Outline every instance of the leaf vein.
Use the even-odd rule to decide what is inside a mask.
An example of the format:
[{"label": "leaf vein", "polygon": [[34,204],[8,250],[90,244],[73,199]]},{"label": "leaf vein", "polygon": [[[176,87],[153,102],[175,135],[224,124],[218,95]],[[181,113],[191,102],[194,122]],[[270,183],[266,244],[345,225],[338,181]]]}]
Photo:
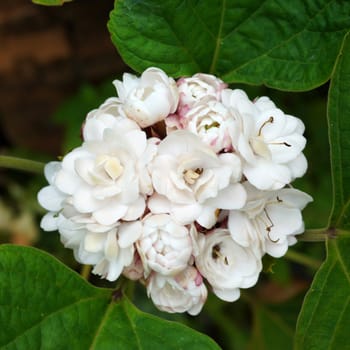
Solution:
[{"label": "leaf vein", "polygon": [[112,300],[108,305],[104,314],[100,322],[99,321],[99,326],[98,326],[94,335],[90,349],[95,349],[96,343],[99,336],[99,334],[102,329],[104,325],[107,321],[107,319],[115,304]]},{"label": "leaf vein", "polygon": [[210,73],[214,73],[215,72],[219,54],[220,48],[222,44],[222,40],[221,36],[222,36],[223,25],[226,9],[226,0],[222,0],[222,4],[220,16],[220,20],[218,32],[216,40],[215,50],[214,50],[212,62],[209,71]]},{"label": "leaf vein", "polygon": [[265,56],[267,56],[276,49],[277,49],[283,46],[291,41],[303,32],[307,30],[307,28],[315,17],[319,14],[324,11],[324,10],[330,3],[334,1],[335,0],[333,0],[328,3],[321,9],[317,12],[316,12],[314,16],[310,18],[310,19],[304,28],[303,28],[284,40],[280,42],[266,51],[247,61],[243,63],[239,66],[225,73],[225,75],[230,75],[233,71],[237,71]]},{"label": "leaf vein", "polygon": [[346,311],[350,301],[350,296],[348,296],[346,300],[346,302],[344,306],[334,327],[332,336],[330,340],[328,349],[333,349],[337,348],[332,346],[334,345],[332,345],[335,339],[335,336],[337,332],[337,328],[339,327],[340,323],[345,312]]},{"label": "leaf vein", "polygon": [[256,14],[263,6],[268,0],[263,0],[265,1],[261,1],[256,9],[250,13],[251,14],[244,19],[244,20],[237,24],[238,25],[229,32],[222,38],[223,40],[227,38],[229,36],[235,33],[239,28]]},{"label": "leaf vein", "polygon": [[307,334],[309,329],[312,324],[316,311],[321,301],[321,294],[327,284],[327,281],[331,273],[337,262],[335,259],[331,265],[323,281],[323,283],[319,290],[319,296],[317,302],[314,307],[312,312],[309,318],[308,323],[305,327],[304,329],[304,333],[301,339],[301,343],[304,343],[304,340]]},{"label": "leaf vein", "polygon": [[128,320],[132,330],[135,336],[136,341],[138,345],[138,349],[142,350],[143,348],[141,344],[142,344],[138,335],[136,331],[135,323],[133,322],[132,321],[128,312],[128,311],[123,303],[122,302],[122,307]]},{"label": "leaf vein", "polygon": [[99,297],[93,296],[95,297],[91,297],[80,299],[79,301],[69,304],[66,305],[57,309],[49,314],[48,314],[37,322],[36,322],[28,328],[26,329],[22,332],[16,335],[16,337],[11,340],[7,343],[2,346],[9,346],[9,345],[13,343],[18,339],[23,336],[27,333],[44,323],[47,319],[54,317],[55,315],[74,307],[78,304],[86,302],[90,300],[95,300],[100,298],[105,299],[106,297],[99,296]]},{"label": "leaf vein", "polygon": [[340,265],[349,284],[350,286],[350,275],[349,271],[348,271],[340,252],[336,241],[335,243],[335,251],[337,255],[338,259],[340,263]]}]

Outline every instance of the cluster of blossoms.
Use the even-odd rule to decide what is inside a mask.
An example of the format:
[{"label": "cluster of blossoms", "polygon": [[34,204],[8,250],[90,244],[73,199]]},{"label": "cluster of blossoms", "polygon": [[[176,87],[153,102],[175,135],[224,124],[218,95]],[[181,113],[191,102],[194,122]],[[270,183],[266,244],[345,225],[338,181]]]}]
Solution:
[{"label": "cluster of blossoms", "polygon": [[149,68],[139,77],[124,73],[123,80],[114,82],[119,97],[108,98],[99,108],[89,113],[82,128],[83,142],[81,146],[71,151],[59,162],[52,162],[46,165],[45,172],[49,185],[38,193],[39,202],[49,212],[42,218],[41,227],[47,231],[58,230],[64,245],[74,251],[75,258],[81,263],[94,265],[93,272],[113,282],[122,274],[131,280],[139,280],[146,286],[148,294],[159,309],[170,312],[187,312],[192,315],[198,314],[206,300],[208,287],[220,298],[226,301],[236,301],[240,295],[240,289],[255,286],[262,268],[262,256],[266,253],[274,257],[281,257],[296,240],[295,235],[302,233],[304,228],[301,211],[310,200],[310,196],[290,186],[290,182],[306,173],[307,163],[302,152],[306,141],[303,135],[304,125],[298,118],[285,114],[266,96],[251,101],[243,90],[233,90],[214,75],[200,74],[175,81],[158,68]]}]

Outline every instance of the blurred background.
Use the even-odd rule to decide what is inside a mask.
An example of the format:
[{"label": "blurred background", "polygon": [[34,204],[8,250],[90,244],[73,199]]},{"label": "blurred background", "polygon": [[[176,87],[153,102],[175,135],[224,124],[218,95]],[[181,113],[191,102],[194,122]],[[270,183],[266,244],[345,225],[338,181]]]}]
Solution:
[{"label": "blurred background", "polygon": [[[115,96],[115,90],[111,82],[129,70],[112,45],[106,25],[113,4],[113,0],[77,0],[60,7],[49,8],[32,4],[29,0],[1,0],[0,8],[0,153],[22,157],[45,162],[55,160],[80,143],[80,126],[88,111],[99,106],[108,96]],[[225,303],[211,295],[201,314],[196,317],[166,314],[156,310],[148,299],[142,286],[128,286],[133,292],[133,302],[142,309],[162,317],[180,321],[211,336],[225,349],[292,349],[295,324],[305,294],[319,265],[323,261],[325,254],[323,243],[298,243],[287,257],[280,259],[264,258],[264,270],[256,287],[242,292],[242,298],[236,303]],[[305,153],[309,162],[308,175],[294,183],[295,187],[307,192],[314,197],[314,202],[307,207],[304,213],[306,228],[318,228],[326,226],[331,204],[331,188],[326,114],[327,84],[311,92],[299,93],[282,92],[262,87],[236,85],[232,87],[245,89],[251,98],[264,95],[270,96],[281,109],[302,119],[306,126],[307,147]],[[45,185],[45,177],[7,169],[0,169],[0,242],[35,246],[52,254],[78,272],[82,269],[73,259],[72,252],[61,245],[57,232],[41,232],[39,226],[40,219],[44,212],[37,203],[36,196],[39,189]],[[114,287],[91,275],[90,281],[96,285]]]}]

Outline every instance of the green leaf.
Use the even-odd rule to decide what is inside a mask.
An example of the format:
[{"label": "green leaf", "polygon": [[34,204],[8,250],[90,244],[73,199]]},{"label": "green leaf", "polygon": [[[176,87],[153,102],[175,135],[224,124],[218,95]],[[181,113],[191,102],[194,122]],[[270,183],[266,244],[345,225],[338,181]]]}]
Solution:
[{"label": "green leaf", "polygon": [[297,0],[293,1],[277,0],[238,0],[234,1],[222,0],[143,0],[116,0],[108,25],[112,40],[126,63],[139,72],[150,66],[158,66],[174,77],[193,74],[197,72],[208,72],[220,76],[227,82],[238,82],[254,84],[265,84],[275,88],[293,90],[308,90],[320,85],[329,79],[344,36],[350,26],[350,2],[346,1],[318,0]]},{"label": "green leaf", "polygon": [[348,332],[350,321],[350,237],[345,235],[327,241],[327,258],[325,262],[317,273],[310,289],[307,295],[298,321],[295,341],[296,349],[303,349],[307,350],[314,349],[350,349],[350,344],[348,340]]},{"label": "green leaf", "polygon": [[51,256],[34,248],[3,245],[0,249],[0,323],[5,331],[0,332],[0,347],[4,349],[119,349],[123,350],[136,349],[219,349],[215,342],[208,337],[180,324],[163,320],[154,316],[143,313],[134,307],[125,296],[120,298],[114,290],[97,288],[90,285],[78,275]]},{"label": "green leaf", "polygon": [[60,6],[67,2],[71,2],[73,0],[32,0],[33,3],[41,5],[50,6]]},{"label": "green leaf", "polygon": [[339,56],[331,82],[329,93],[328,108],[329,135],[330,139],[333,189],[333,207],[329,226],[339,229],[346,229],[350,228],[350,137],[350,101],[349,97],[350,85],[350,37],[348,34],[344,40],[343,46]]}]

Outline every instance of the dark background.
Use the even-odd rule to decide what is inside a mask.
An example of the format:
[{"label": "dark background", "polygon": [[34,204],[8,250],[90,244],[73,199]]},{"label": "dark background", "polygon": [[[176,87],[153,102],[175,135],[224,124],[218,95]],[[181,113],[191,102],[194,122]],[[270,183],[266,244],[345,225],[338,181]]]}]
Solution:
[{"label": "dark background", "polygon": [[53,155],[59,154],[62,131],[50,118],[64,100],[76,92],[80,85],[85,82],[97,84],[107,78],[114,77],[127,69],[111,42],[106,25],[113,6],[113,0],[98,1],[94,0],[75,1],[60,7],[46,7],[32,4],[30,0],[0,0],[0,97],[1,149],[15,147]]}]

